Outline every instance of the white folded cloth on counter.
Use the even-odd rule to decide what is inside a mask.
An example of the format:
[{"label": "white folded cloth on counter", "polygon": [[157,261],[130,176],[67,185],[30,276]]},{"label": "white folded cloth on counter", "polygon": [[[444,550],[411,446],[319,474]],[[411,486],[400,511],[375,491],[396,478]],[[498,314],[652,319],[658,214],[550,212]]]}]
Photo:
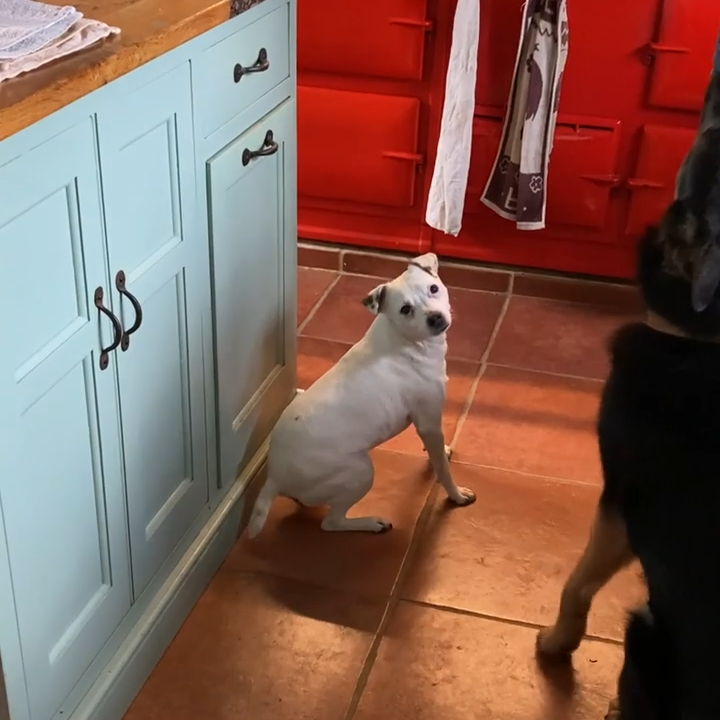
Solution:
[{"label": "white folded cloth on counter", "polygon": [[94,44],[108,36],[118,34],[121,29],[96,21],[82,18],[77,21],[60,37],[35,53],[11,60],[0,60],[0,82],[14,77],[42,66],[50,62],[77,52]]},{"label": "white folded cloth on counter", "polygon": [[30,0],[0,0],[0,60],[8,60],[34,53],[66,32],[71,25],[82,17],[81,13],[71,6],[56,6]]},{"label": "white folded cloth on counter", "polygon": [[458,0],[454,20],[451,51],[447,73],[445,96],[436,159],[429,193],[425,220],[428,225],[447,234],[457,236],[461,228],[468,177],[471,153],[473,116],[474,116],[480,15],[480,0]]},{"label": "white folded cloth on counter", "polygon": [[87,19],[72,6],[56,6],[30,0],[0,0],[0,82],[11,78],[88,47],[111,35],[118,34],[121,30],[98,21]]}]

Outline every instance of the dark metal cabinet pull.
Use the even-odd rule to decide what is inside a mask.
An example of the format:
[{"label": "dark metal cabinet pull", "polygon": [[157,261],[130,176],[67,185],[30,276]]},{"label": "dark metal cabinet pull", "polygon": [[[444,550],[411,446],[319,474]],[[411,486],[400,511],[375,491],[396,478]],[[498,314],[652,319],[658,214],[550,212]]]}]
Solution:
[{"label": "dark metal cabinet pull", "polygon": [[94,296],[94,303],[100,314],[106,316],[112,323],[114,335],[113,342],[107,348],[101,348],[99,363],[100,370],[104,370],[108,367],[109,361],[109,353],[117,349],[121,343],[123,334],[123,330],[119,319],[109,309],[104,306],[104,292],[102,287],[98,287],[95,291]]},{"label": "dark metal cabinet pull", "polygon": [[140,328],[143,320],[143,312],[140,303],[134,295],[127,290],[126,285],[126,276],[123,270],[119,270],[115,279],[116,288],[121,295],[127,298],[132,305],[135,312],[135,322],[129,329],[123,332],[121,343],[121,350],[126,352],[130,343],[130,336]]},{"label": "dark metal cabinet pull", "polygon": [[279,148],[278,143],[274,141],[274,135],[272,130],[268,130],[265,136],[262,147],[258,150],[253,151],[247,148],[244,149],[242,155],[242,162],[243,166],[247,166],[253,158],[264,157],[276,154]]},{"label": "dark metal cabinet pull", "polygon": [[245,67],[238,63],[234,67],[233,75],[235,83],[239,83],[243,76],[247,74],[263,72],[269,69],[270,65],[267,55],[267,51],[265,48],[261,48],[256,61],[252,66]]}]

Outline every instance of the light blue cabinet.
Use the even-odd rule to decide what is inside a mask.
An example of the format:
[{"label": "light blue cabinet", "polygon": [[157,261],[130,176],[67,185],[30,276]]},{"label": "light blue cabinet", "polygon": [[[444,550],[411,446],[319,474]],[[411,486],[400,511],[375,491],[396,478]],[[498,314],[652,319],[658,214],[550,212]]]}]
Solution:
[{"label": "light blue cabinet", "polygon": [[[202,284],[207,282],[207,240],[199,234],[192,202],[195,196],[194,151],[192,128],[192,97],[189,62],[104,106],[97,116],[113,305],[126,331],[141,323],[116,355],[121,402],[121,423],[131,551],[134,597],[138,597],[192,524],[208,500],[204,405],[204,378],[201,325]],[[125,293],[118,291],[118,272],[124,273]]]},{"label": "light blue cabinet", "polygon": [[[101,199],[93,124],[89,118],[0,168],[0,306],[2,310],[2,351],[0,355],[0,494],[9,568],[31,718],[49,719],[131,607],[131,593],[118,400],[114,373],[117,357],[111,352],[108,367],[101,371],[100,350],[112,344],[114,329],[95,306],[96,288],[104,290],[103,304],[110,302],[104,251]],[[3,657],[3,667],[16,673],[19,658]],[[3,640],[10,635],[7,615],[1,619]]]},{"label": "light blue cabinet", "polygon": [[[286,0],[265,0],[259,6],[98,90],[0,144],[0,660],[11,720],[118,720],[235,541],[239,520],[238,506],[250,477],[261,467],[269,431],[295,391],[296,216],[295,7]],[[233,63],[255,62],[261,45],[269,66],[236,82]],[[224,77],[222,96],[199,85],[211,77]]]},{"label": "light blue cabinet", "polygon": [[295,361],[296,227],[295,194],[296,161],[295,142],[295,102],[291,98],[262,119],[208,162],[210,204],[209,209],[212,262],[218,396],[217,400],[220,476],[223,486],[234,482],[241,469],[266,437],[295,390]]}]

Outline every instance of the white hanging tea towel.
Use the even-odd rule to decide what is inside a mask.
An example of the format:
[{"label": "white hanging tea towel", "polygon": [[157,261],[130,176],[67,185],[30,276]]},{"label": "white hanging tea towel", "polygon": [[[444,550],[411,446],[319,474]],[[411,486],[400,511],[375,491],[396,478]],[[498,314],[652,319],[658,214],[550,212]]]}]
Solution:
[{"label": "white hanging tea towel", "polygon": [[0,60],[8,60],[32,54],[64,34],[70,26],[82,17],[81,13],[71,6],[56,6],[30,0],[0,0]]},{"label": "white hanging tea towel", "polygon": [[456,236],[461,228],[470,161],[472,138],[472,126],[474,114],[480,15],[479,0],[458,0],[454,19],[451,52],[447,73],[444,105],[434,170],[429,193],[425,220],[428,225],[447,234]]}]

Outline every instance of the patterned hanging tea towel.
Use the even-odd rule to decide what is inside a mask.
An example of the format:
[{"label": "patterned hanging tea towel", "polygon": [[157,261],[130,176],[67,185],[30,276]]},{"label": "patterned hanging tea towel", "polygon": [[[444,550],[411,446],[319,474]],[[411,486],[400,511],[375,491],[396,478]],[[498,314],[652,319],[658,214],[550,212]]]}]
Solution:
[{"label": "patterned hanging tea towel", "polygon": [[527,0],[525,7],[513,81],[510,93],[500,147],[481,201],[501,216],[515,222],[519,230],[537,230],[545,227],[547,178],[556,122],[562,78],[568,51],[569,30],[566,0]]}]

